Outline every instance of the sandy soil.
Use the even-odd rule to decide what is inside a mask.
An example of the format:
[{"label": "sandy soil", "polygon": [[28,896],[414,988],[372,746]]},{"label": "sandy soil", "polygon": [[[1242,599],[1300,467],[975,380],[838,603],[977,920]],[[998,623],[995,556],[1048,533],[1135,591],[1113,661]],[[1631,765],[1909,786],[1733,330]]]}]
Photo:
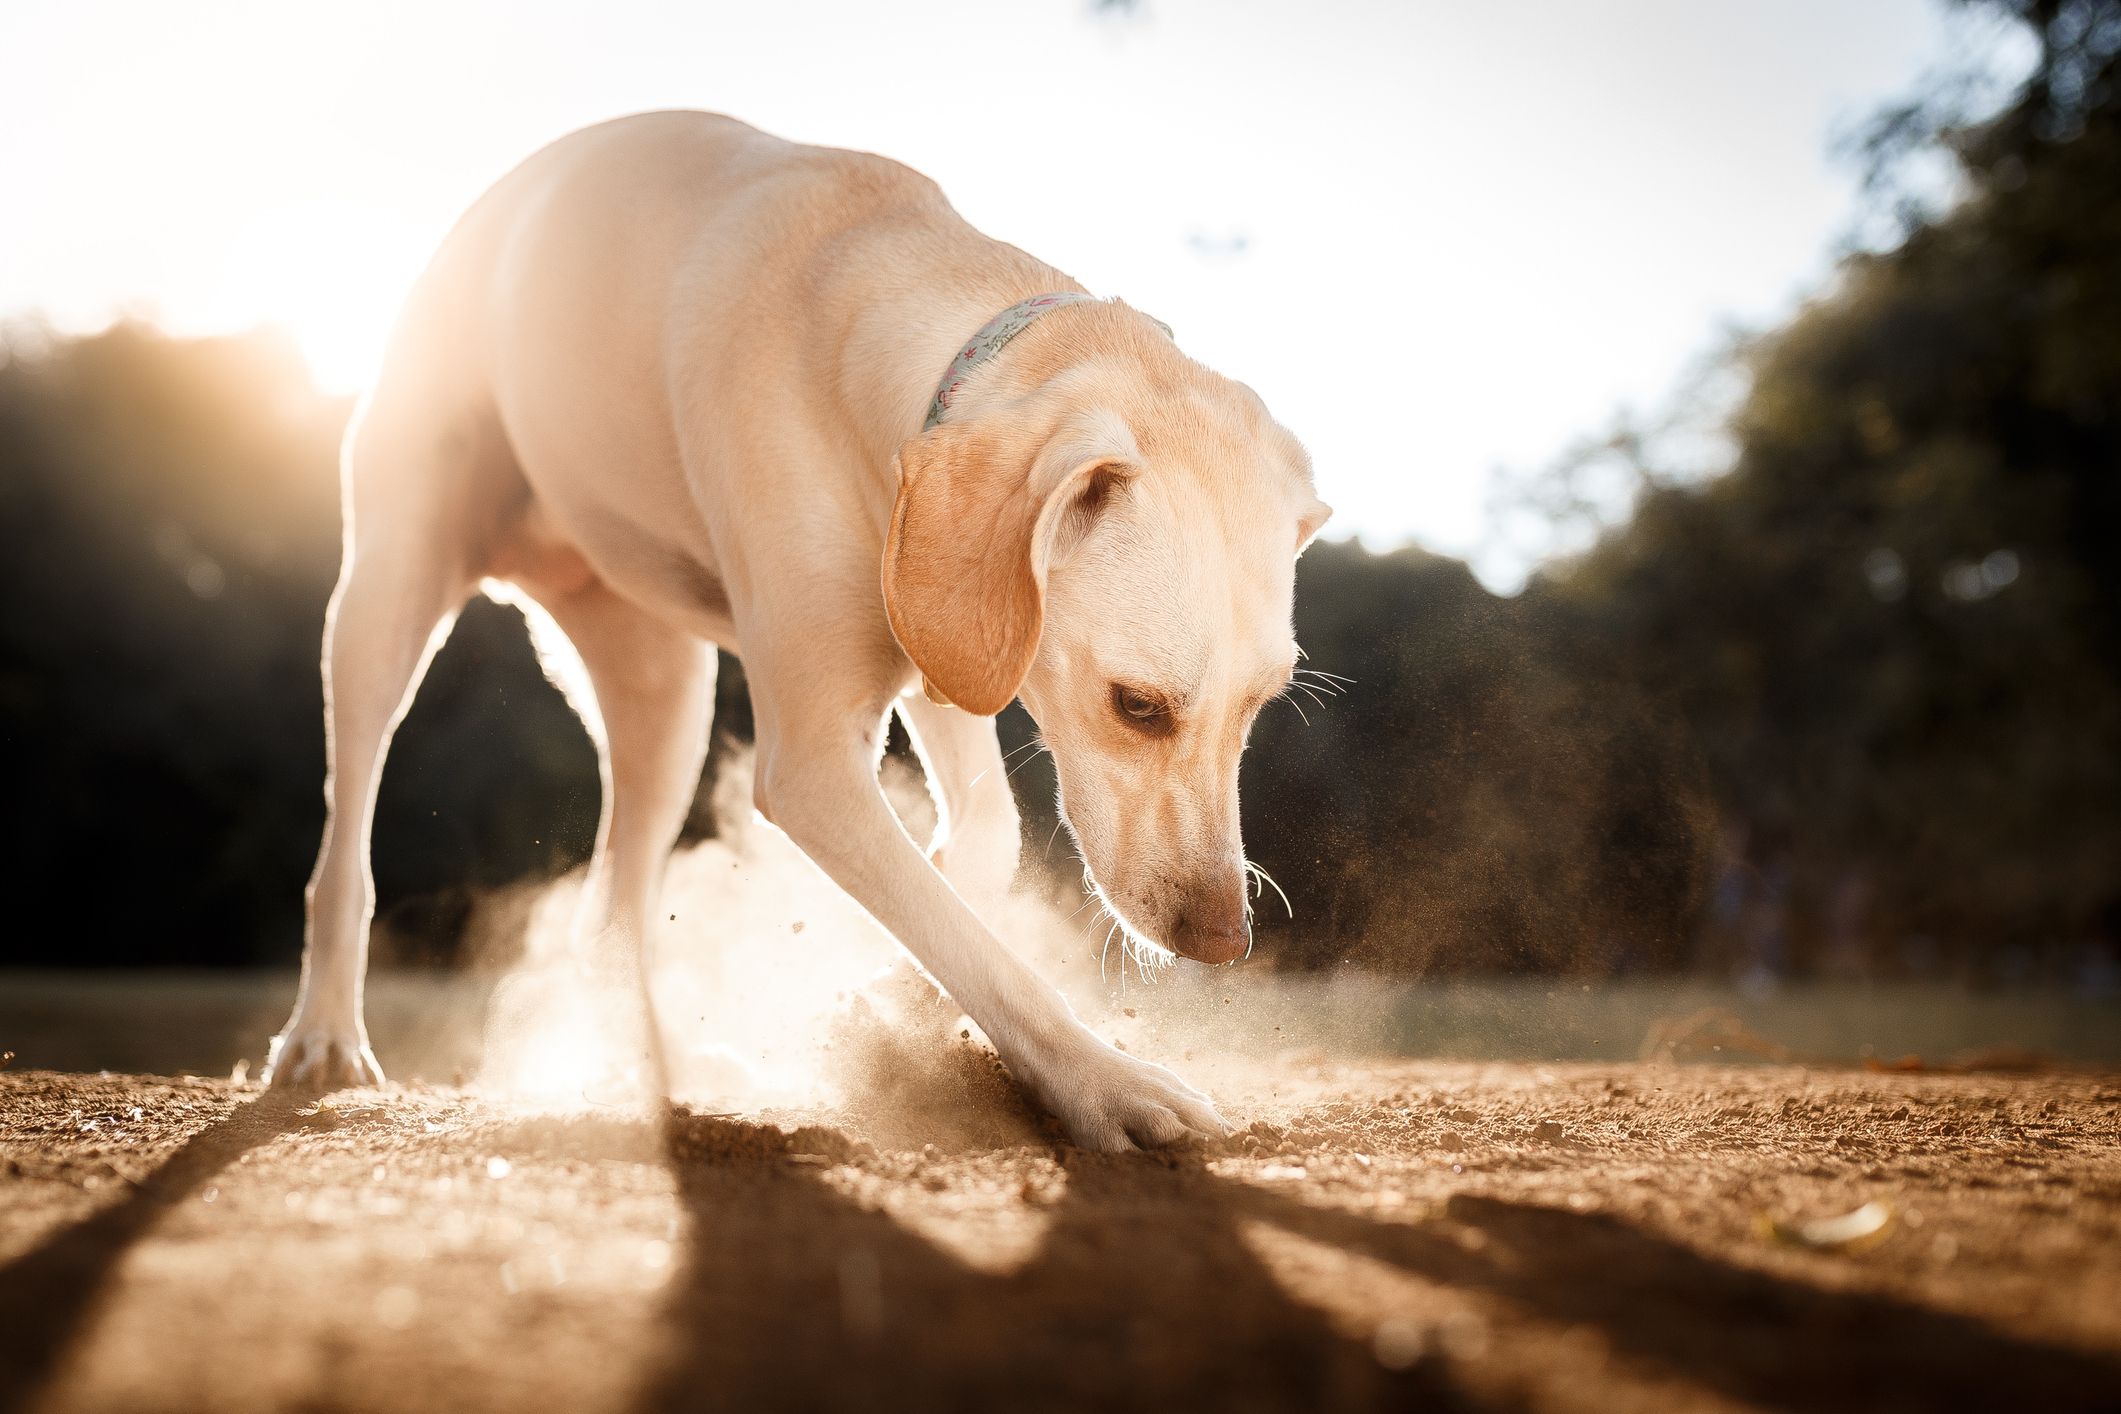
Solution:
[{"label": "sandy soil", "polygon": [[[1294,1057],[1208,1077],[1241,1131],[1206,1150],[1118,1161],[1060,1147],[969,1048],[949,1065],[878,1066],[893,1088],[842,1114],[543,1114],[457,1089],[406,1087],[303,1104],[215,1080],[0,1072],[0,1409],[443,1409],[1104,1408],[1856,1409],[2121,1407],[2121,1079],[2094,1074],[1943,1075],[1758,1067],[1340,1064]],[[1843,1214],[1876,1199],[1894,1214],[1868,1247],[1813,1249],[1766,1226]]]}]

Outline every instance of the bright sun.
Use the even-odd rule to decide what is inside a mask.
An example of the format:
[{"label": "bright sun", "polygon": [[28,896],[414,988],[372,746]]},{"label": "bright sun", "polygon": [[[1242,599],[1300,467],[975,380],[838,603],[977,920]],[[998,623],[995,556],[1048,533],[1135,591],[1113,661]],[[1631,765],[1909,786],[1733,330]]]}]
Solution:
[{"label": "bright sun", "polygon": [[337,394],[360,392],[373,378],[398,309],[431,248],[433,236],[393,213],[345,204],[315,203],[266,211],[245,228],[229,250],[215,304],[219,323],[229,326],[271,323],[290,332],[320,390]]}]

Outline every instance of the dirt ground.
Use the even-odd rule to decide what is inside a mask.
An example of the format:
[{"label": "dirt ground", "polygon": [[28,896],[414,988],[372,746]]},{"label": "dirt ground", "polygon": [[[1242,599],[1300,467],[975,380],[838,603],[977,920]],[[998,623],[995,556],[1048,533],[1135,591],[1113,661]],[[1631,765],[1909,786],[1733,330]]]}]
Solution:
[{"label": "dirt ground", "polygon": [[[976,1060],[903,1070],[888,1123],[839,1114],[542,1114],[457,1089],[410,1086],[303,1103],[210,1079],[0,1072],[0,1410],[479,1410],[1199,1408],[1739,1409],[2121,1408],[2121,1078],[2103,1074],[1937,1075],[1773,1067],[1277,1062],[1207,1077],[1239,1132],[1199,1151],[1114,1161],[1066,1149]],[[1817,1248],[1787,1228],[1874,1203],[1891,1214],[1866,1245]]]}]

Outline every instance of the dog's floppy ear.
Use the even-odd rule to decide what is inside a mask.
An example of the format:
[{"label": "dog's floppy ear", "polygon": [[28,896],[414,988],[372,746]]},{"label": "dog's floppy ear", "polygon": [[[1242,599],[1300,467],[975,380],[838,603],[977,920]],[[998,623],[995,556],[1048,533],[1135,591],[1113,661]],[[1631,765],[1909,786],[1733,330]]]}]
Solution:
[{"label": "dog's floppy ear", "polygon": [[883,593],[891,627],[900,645],[922,674],[927,695],[978,715],[994,715],[1009,704],[1030,669],[1042,634],[1047,573],[1062,535],[1074,536],[1127,475],[1131,436],[1119,447],[1109,439],[1045,436],[1023,418],[999,414],[940,425],[905,443],[895,459],[899,488],[884,556]]}]

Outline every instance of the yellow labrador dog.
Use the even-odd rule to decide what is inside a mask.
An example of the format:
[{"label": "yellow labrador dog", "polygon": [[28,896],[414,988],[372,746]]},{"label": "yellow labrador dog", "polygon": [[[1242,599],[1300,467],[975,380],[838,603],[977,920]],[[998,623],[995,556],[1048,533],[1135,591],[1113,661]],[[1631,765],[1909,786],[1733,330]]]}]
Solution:
[{"label": "yellow labrador dog", "polygon": [[[634,977],[665,862],[696,787],[710,728],[716,644],[743,657],[757,718],[756,806],[929,970],[1080,1145],[1112,1151],[1221,1130],[1211,1103],[1164,1069],[1109,1047],[984,924],[975,906],[1005,890],[1018,859],[1018,823],[991,717],[1020,696],[1055,756],[1066,818],[1104,902],[1134,935],[1208,964],[1237,959],[1250,938],[1237,771],[1253,715],[1291,679],[1293,560],[1326,519],[1303,451],[1250,390],[1191,361],[1158,322],[969,227],[927,178],[875,155],[790,144],[718,115],[670,111],[618,120],[561,139],[503,179],[456,226],[413,291],[344,453],[345,552],[325,635],[330,818],[312,882],[301,992],[269,1062],[273,1083],[310,1088],[379,1081],[361,1010],[372,893],[366,854],[386,743],[459,606],[484,580],[509,584],[547,611],[581,657],[595,701],[578,703],[601,750],[605,806],[589,879],[591,925]],[[933,854],[909,839],[877,786],[877,765],[892,710],[917,746],[944,821]]]}]

